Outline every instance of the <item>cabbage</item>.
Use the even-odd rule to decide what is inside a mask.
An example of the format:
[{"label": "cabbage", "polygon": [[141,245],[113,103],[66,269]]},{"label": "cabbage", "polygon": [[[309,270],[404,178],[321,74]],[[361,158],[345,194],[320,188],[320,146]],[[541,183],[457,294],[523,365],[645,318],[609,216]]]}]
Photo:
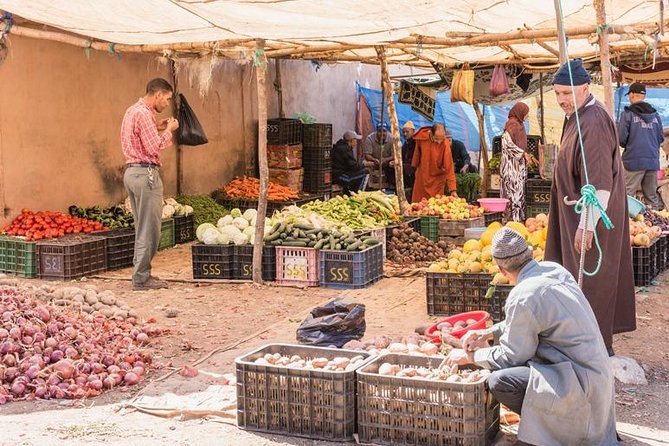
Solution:
[{"label": "cabbage", "polygon": [[243,230],[242,233],[246,235],[246,236],[250,238],[255,232],[255,227],[251,226],[249,226]]},{"label": "cabbage", "polygon": [[249,238],[249,239],[248,243],[253,244],[254,244],[255,238],[255,233],[253,233]]},{"label": "cabbage", "polygon": [[228,225],[223,227],[219,228],[219,231],[228,235],[231,239],[235,236],[242,233],[241,232],[236,226],[232,225]]},{"label": "cabbage", "polygon": [[230,238],[228,234],[221,233],[220,232],[216,242],[216,243],[220,245],[226,245],[230,243]]},{"label": "cabbage", "polygon": [[209,245],[217,244],[217,241],[220,234],[218,230],[214,228],[209,228],[207,229],[206,229],[202,236],[202,237],[204,244]]},{"label": "cabbage", "polygon": [[173,198],[168,198],[164,200],[164,204],[168,204],[173,206],[175,207],[180,204]]},{"label": "cabbage", "polygon": [[249,224],[247,220],[241,217],[238,217],[233,220],[232,224],[242,230],[249,226]]},{"label": "cabbage", "polygon": [[186,216],[190,215],[194,213],[194,210],[192,206],[188,205],[184,205],[183,208],[183,215]]},{"label": "cabbage", "polygon": [[246,219],[249,224],[254,224],[252,223],[256,221],[257,210],[255,209],[247,209],[242,216],[245,220]]},{"label": "cabbage", "polygon": [[204,232],[208,229],[216,229],[216,228],[213,224],[209,223],[204,223],[200,225],[199,225],[196,230],[196,237],[201,243],[203,240],[203,236]]},{"label": "cabbage", "polygon": [[217,225],[219,228],[230,225],[233,223],[234,218],[230,215],[226,215],[218,220]]},{"label": "cabbage", "polygon": [[230,215],[234,218],[242,217],[242,213],[240,209],[239,208],[235,208],[231,210]]},{"label": "cabbage", "polygon": [[232,239],[235,245],[243,245],[248,243],[249,239],[245,234],[241,233],[237,235],[235,235]]}]

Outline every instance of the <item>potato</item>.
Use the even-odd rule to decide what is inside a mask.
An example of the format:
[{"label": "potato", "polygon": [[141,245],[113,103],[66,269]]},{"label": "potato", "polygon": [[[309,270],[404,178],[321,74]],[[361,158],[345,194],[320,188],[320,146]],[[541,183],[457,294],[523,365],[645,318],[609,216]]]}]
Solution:
[{"label": "potato", "polygon": [[383,363],[379,368],[379,372],[377,372],[381,375],[388,376],[394,376],[396,373],[395,369],[393,365],[389,363]]},{"label": "potato", "polygon": [[344,369],[350,364],[350,360],[349,358],[341,357],[336,357],[338,358],[334,358],[332,362],[336,368],[340,369]]},{"label": "potato", "polygon": [[434,355],[438,353],[439,349],[436,345],[430,342],[427,342],[420,347],[420,351],[425,354],[428,355]]},{"label": "potato", "polygon": [[454,326],[449,322],[442,322],[438,324],[437,327],[438,330],[442,330],[445,328],[451,328]]},{"label": "potato", "polygon": [[315,368],[322,368],[327,366],[329,362],[328,359],[324,358],[316,358],[311,361],[311,365]]},{"label": "potato", "polygon": [[467,325],[472,325],[477,323],[477,321],[473,319],[467,319],[466,322]]},{"label": "potato", "polygon": [[298,355],[293,355],[292,357],[291,355],[290,362],[292,363],[300,361],[302,358]]},{"label": "potato", "polygon": [[406,345],[408,353],[409,352],[418,351],[419,349],[419,345],[410,343]]},{"label": "potato", "polygon": [[359,355],[358,356],[354,356],[354,357],[350,359],[350,363],[355,364],[364,360],[365,359],[363,356]]},{"label": "potato", "polygon": [[442,331],[438,330],[437,330],[433,332],[432,332],[431,336],[440,337],[442,336]]},{"label": "potato", "polygon": [[344,349],[353,350],[360,350],[365,348],[365,344],[357,340],[352,340],[344,344],[342,348]]},{"label": "potato", "polygon": [[417,371],[415,368],[409,367],[402,370],[406,376],[411,377],[413,377],[417,375]]},{"label": "potato", "polygon": [[268,365],[268,363],[266,359],[264,358],[257,358],[254,362],[255,364],[260,365]]},{"label": "potato", "polygon": [[269,353],[266,353],[263,358],[266,362],[270,364],[274,364],[276,361],[273,355]]},{"label": "potato", "polygon": [[454,375],[450,375],[446,380],[446,382],[453,383],[457,383],[462,381],[462,377],[457,374],[452,374]]},{"label": "potato", "polygon": [[390,344],[390,339],[386,336],[381,335],[374,338],[374,344],[378,349],[382,349],[387,348]]},{"label": "potato", "polygon": [[457,321],[454,325],[454,327],[459,328],[464,328],[466,326],[466,322],[461,320],[459,321]]},{"label": "potato", "polygon": [[289,364],[290,362],[290,358],[283,356],[285,357],[282,357],[275,362],[275,365],[281,366],[285,366]]},{"label": "potato", "polygon": [[392,343],[388,348],[388,350],[392,353],[405,353],[408,351],[408,347],[404,344],[398,343]]}]

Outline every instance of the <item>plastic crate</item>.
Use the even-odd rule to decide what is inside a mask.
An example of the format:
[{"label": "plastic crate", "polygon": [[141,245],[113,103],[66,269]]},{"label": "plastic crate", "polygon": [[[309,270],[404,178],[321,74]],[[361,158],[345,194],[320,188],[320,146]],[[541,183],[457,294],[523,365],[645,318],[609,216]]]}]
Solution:
[{"label": "plastic crate", "polygon": [[234,245],[207,245],[200,243],[192,245],[192,254],[193,276],[194,279],[220,280],[231,279],[234,259]]},{"label": "plastic crate", "polygon": [[440,272],[426,272],[427,311],[429,315],[444,315],[448,316],[469,311],[489,311],[491,304],[491,299],[486,299],[486,294],[493,276],[487,273],[471,274],[464,274]]},{"label": "plastic crate", "polygon": [[434,242],[439,242],[439,218],[434,216],[421,216],[420,219],[420,231],[421,235]]},{"label": "plastic crate", "polygon": [[107,241],[105,237],[88,235],[75,235],[37,243],[37,255],[38,275],[39,279],[56,280],[71,280],[106,270],[107,264]]},{"label": "plastic crate", "polygon": [[285,186],[298,192],[302,191],[303,186],[304,170],[303,168],[295,169],[279,169],[269,168],[269,181]]},{"label": "plastic crate", "polygon": [[337,349],[279,344],[272,344],[259,349],[235,360],[237,385],[237,425],[243,429],[317,439],[343,441],[351,440],[355,431],[356,421],[356,380],[355,371],[327,371],[307,370],[270,365],[258,365],[253,362],[266,354],[299,355],[302,359],[346,357],[351,358],[358,356],[369,358],[369,353]]},{"label": "plastic crate", "polygon": [[500,198],[500,190],[492,190],[490,189],[486,191],[486,197],[491,198]]},{"label": "plastic crate", "polygon": [[178,216],[174,217],[174,228],[175,244],[181,244],[189,242],[195,240],[195,231],[194,216],[195,215],[191,214],[187,216]]},{"label": "plastic crate", "polygon": [[669,235],[664,234],[658,239],[657,258],[657,268],[659,274],[667,269],[668,260],[667,257],[669,253]]},{"label": "plastic crate", "polygon": [[125,228],[123,229],[117,229],[100,233],[100,236],[106,237],[107,249],[107,270],[113,270],[129,267],[133,265],[135,237],[135,228]]},{"label": "plastic crate", "polygon": [[552,184],[552,180],[534,179],[529,179],[526,181],[525,192],[525,198],[527,206],[538,205],[548,206],[550,202],[550,197]]},{"label": "plastic crate", "polygon": [[267,143],[275,145],[289,145],[300,144],[302,139],[302,125],[301,121],[297,119],[279,118],[267,120]]},{"label": "plastic crate", "polygon": [[36,251],[36,242],[29,242],[17,237],[5,236],[0,236],[0,272],[21,277],[29,278],[33,278],[37,276]]},{"label": "plastic crate", "polygon": [[528,205],[526,208],[526,218],[536,217],[539,213],[548,214],[549,212],[549,208],[551,207],[547,204],[543,205]]},{"label": "plastic crate", "polygon": [[[237,280],[252,280],[253,276],[252,270],[253,258],[253,245],[241,245],[239,246],[234,246],[234,253],[232,273],[231,278]],[[263,246],[262,265],[262,279],[267,282],[276,280],[276,250],[274,246]]]},{"label": "plastic crate", "polygon": [[647,247],[641,247],[633,246],[632,251],[633,269],[635,286],[646,286],[650,285],[656,274],[656,266],[654,261],[657,243],[657,240]]},{"label": "plastic crate", "polygon": [[418,217],[405,217],[402,221],[396,224],[389,225],[385,227],[386,235],[385,234],[386,248],[392,237],[392,231],[397,228],[399,228],[403,223],[408,225],[417,232],[420,233],[420,223],[421,219]]},{"label": "plastic crate", "polygon": [[495,323],[499,322],[505,319],[505,303],[514,285],[494,285],[490,284],[488,290],[487,288],[486,293],[493,293],[489,300],[489,307],[486,311],[490,314],[493,321]]},{"label": "plastic crate", "polygon": [[364,288],[380,280],[383,276],[383,245],[378,244],[361,251],[346,251],[324,250],[320,250],[320,286],[328,288],[351,289]]},{"label": "plastic crate", "polygon": [[499,432],[499,404],[487,389],[485,381],[473,384],[467,383],[452,383],[423,379],[378,375],[379,367],[386,362],[404,367],[438,368],[443,358],[424,357],[396,354],[389,354],[378,357],[357,370],[357,413],[359,442],[386,445],[409,445],[440,446],[445,445],[482,446],[491,442]]},{"label": "plastic crate", "polygon": [[503,219],[504,213],[502,212],[487,212],[483,214],[484,220],[484,226],[488,226],[494,222],[496,222],[503,223]]},{"label": "plastic crate", "polygon": [[331,148],[333,143],[332,132],[332,124],[322,123],[316,123],[312,124],[302,124],[302,142],[305,147],[327,147]]},{"label": "plastic crate", "polygon": [[303,151],[302,144],[296,144],[292,145],[285,144],[281,145],[267,145],[268,167],[273,168],[287,169],[302,168],[302,155]]},{"label": "plastic crate", "polygon": [[305,148],[303,155],[303,160],[304,176],[303,183],[304,191],[316,193],[325,192],[330,192],[332,187],[331,160],[331,145],[320,148]]},{"label": "plastic crate", "polygon": [[[542,139],[540,135],[527,135],[527,152],[532,155],[538,160],[539,158],[539,145],[542,144]],[[501,136],[494,136],[492,144],[492,156],[496,155],[496,154],[501,152]]]},{"label": "plastic crate", "polygon": [[481,227],[485,226],[485,221],[484,217],[478,217],[462,220],[453,220],[439,219],[438,224],[438,232],[439,240],[445,237],[464,237],[465,229],[475,227]]},{"label": "plastic crate", "polygon": [[655,278],[658,275],[660,271],[658,267],[658,260],[659,252],[661,251],[660,246],[660,241],[658,237],[650,246],[651,262],[651,271],[650,269],[651,278]]},{"label": "plastic crate", "polygon": [[276,246],[276,280],[279,286],[319,286],[319,274],[318,251],[313,248],[308,248],[284,246]]},{"label": "plastic crate", "polygon": [[161,221],[161,232],[158,250],[163,250],[169,248],[174,247],[175,243],[175,226],[174,219],[166,219]]}]

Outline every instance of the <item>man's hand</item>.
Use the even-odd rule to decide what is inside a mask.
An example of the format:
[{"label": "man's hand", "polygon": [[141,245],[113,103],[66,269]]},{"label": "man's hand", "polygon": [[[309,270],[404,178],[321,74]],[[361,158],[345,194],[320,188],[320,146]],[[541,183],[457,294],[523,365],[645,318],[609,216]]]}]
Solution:
[{"label": "man's hand", "polygon": [[[574,248],[579,255],[581,252],[581,244],[583,236],[583,229],[577,229],[574,241]],[[589,251],[592,247],[592,242],[594,233],[588,229],[585,236],[585,252]]]},{"label": "man's hand", "polygon": [[177,119],[173,117],[169,117],[167,121],[167,126],[166,130],[170,132],[172,132],[179,128],[179,123]]},{"label": "man's hand", "polygon": [[451,367],[454,365],[463,366],[461,365],[473,364],[473,353],[469,351],[469,353],[462,349],[453,349],[446,358],[444,362],[445,366]]},{"label": "man's hand", "polygon": [[488,341],[492,338],[492,334],[487,330],[471,330],[466,333],[462,338],[463,349],[467,352],[472,352],[480,348],[488,347]]},{"label": "man's hand", "polygon": [[157,129],[159,132],[164,131],[167,127],[167,126],[169,119],[167,118],[162,120],[156,124]]},{"label": "man's hand", "polygon": [[460,171],[460,173],[468,173],[469,169],[469,165],[467,164],[466,163]]},{"label": "man's hand", "polygon": [[452,191],[451,193],[450,191],[450,196],[453,197],[458,198],[457,192],[456,191]]}]

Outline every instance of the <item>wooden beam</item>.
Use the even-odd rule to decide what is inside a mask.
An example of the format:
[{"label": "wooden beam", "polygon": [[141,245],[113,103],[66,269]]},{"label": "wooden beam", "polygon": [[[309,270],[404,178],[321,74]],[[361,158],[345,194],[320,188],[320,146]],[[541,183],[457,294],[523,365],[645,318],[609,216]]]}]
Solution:
[{"label": "wooden beam", "polygon": [[488,150],[485,135],[485,130],[484,117],[479,107],[478,101],[475,99],[472,105],[477,117],[480,140],[480,149],[479,153],[483,162],[483,171],[481,187],[483,197],[485,197],[488,189],[488,185],[490,176],[489,167]]},{"label": "wooden beam", "polygon": [[283,103],[281,73],[281,59],[275,59],[275,79],[274,86],[277,93],[278,112],[280,118],[284,118],[285,116],[283,107]]},{"label": "wooden beam", "polygon": [[267,203],[269,176],[269,172],[267,154],[267,95],[266,91],[267,59],[264,52],[264,40],[258,39],[256,45],[256,67],[255,65],[258,108],[258,150],[260,191],[258,202],[255,237],[253,249],[252,275],[254,283],[262,284],[262,258],[265,218],[267,207]]},{"label": "wooden beam", "polygon": [[[177,195],[181,195],[183,191],[183,153],[182,148],[178,141],[178,138],[174,137],[174,142],[176,150],[176,187]],[[178,95],[179,91],[178,86],[178,82],[176,66],[174,60],[170,59],[169,64],[170,73],[174,90],[174,96]],[[178,118],[177,102],[177,98],[175,96],[172,101],[171,100],[173,116]],[[182,125],[185,123],[179,123]]]},{"label": "wooden beam", "polygon": [[604,89],[604,104],[611,117],[614,118],[613,84],[611,70],[610,54],[608,40],[608,35],[605,31],[606,23],[606,14],[605,5],[603,0],[594,0],[593,4],[596,14],[597,23],[602,31],[599,36],[600,58],[600,62],[602,77],[602,82]]},{"label": "wooden beam", "polygon": [[359,49],[370,48],[370,45],[358,45],[336,44],[330,45],[308,45],[292,48],[268,51],[267,56],[271,58],[283,57],[307,53],[311,53],[333,51],[345,51],[355,49]]},{"label": "wooden beam", "polygon": [[560,54],[559,50],[557,50],[544,41],[537,41],[536,44],[545,49],[551,53],[559,58]]},{"label": "wooden beam", "polygon": [[393,156],[395,175],[395,183],[396,193],[399,199],[400,211],[401,215],[406,215],[408,211],[408,204],[404,187],[403,172],[403,164],[400,137],[400,130],[393,95],[393,89],[388,70],[384,46],[377,46],[376,50],[380,63],[383,89],[385,94],[385,100],[390,121],[391,127],[393,152]]},{"label": "wooden beam", "polygon": [[[569,33],[565,30],[563,21],[562,20],[562,13],[560,4],[560,0],[554,0],[554,7],[556,15],[556,37],[558,38],[559,52],[558,54],[559,58],[559,63],[563,64],[567,62],[567,57],[566,38]],[[595,29],[593,32],[596,32],[596,26]]]}]

